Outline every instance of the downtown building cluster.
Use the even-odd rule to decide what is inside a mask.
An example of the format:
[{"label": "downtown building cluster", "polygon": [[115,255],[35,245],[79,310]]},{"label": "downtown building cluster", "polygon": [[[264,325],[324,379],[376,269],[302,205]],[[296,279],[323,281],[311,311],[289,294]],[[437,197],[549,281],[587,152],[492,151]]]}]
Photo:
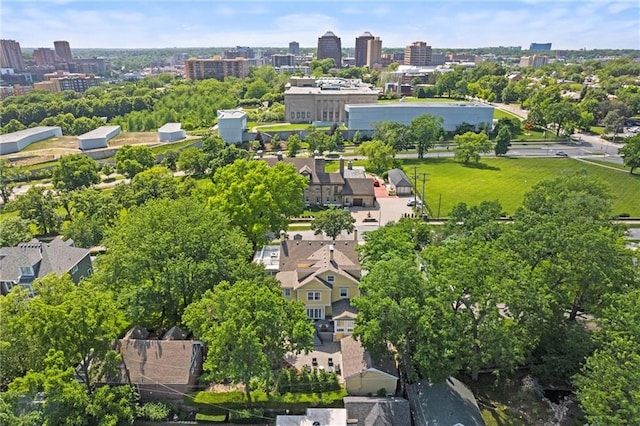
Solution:
[{"label": "downtown building cluster", "polygon": [[74,58],[69,43],[62,40],[53,42],[54,49],[42,47],[34,49],[32,58],[25,60],[20,43],[14,40],[4,40],[0,41],[0,75],[3,85],[0,89],[0,98],[12,95],[21,95],[33,89],[44,90],[55,93],[67,90],[83,92],[89,88],[100,84],[101,80],[97,75],[104,74],[109,70],[109,64],[104,58]]}]

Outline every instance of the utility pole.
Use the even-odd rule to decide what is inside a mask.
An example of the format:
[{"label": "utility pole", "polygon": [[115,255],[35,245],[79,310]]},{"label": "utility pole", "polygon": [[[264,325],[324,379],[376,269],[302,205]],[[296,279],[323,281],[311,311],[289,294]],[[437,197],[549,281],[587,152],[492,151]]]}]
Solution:
[{"label": "utility pole", "polygon": [[423,172],[422,177],[422,196],[421,211],[421,215],[424,219],[424,213],[425,197],[426,199],[425,192],[425,186],[427,178],[427,174]]}]

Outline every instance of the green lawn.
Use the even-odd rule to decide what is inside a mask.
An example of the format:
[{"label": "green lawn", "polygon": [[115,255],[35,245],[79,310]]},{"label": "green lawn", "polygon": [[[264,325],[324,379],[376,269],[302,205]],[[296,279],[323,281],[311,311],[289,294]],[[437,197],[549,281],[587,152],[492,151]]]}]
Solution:
[{"label": "green lawn", "polygon": [[640,199],[637,195],[640,191],[640,175],[633,175],[565,158],[483,158],[480,164],[465,166],[449,158],[430,158],[422,160],[412,159],[403,161],[403,167],[407,175],[413,175],[415,165],[418,173],[428,173],[428,180],[426,186],[426,201],[435,216],[437,214],[440,201],[440,216],[446,216],[456,203],[463,202],[472,205],[485,200],[498,200],[507,214],[513,214],[521,204],[525,193],[538,181],[551,179],[578,171],[584,170],[591,176],[602,181],[610,188],[613,201],[612,214],[628,213],[632,216],[640,216]]},{"label": "green lawn", "polygon": [[494,108],[494,114],[493,118],[496,120],[503,118],[516,118],[520,120],[522,118],[512,113],[502,109]]}]

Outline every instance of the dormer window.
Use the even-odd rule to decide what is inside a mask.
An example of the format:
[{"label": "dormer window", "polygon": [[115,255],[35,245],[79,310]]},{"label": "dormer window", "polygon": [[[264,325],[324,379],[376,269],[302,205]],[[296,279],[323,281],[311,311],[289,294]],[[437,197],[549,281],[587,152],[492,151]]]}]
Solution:
[{"label": "dormer window", "polygon": [[20,275],[23,277],[32,277],[35,275],[32,267],[30,266],[21,266],[20,269]]},{"label": "dormer window", "polygon": [[335,281],[335,276],[333,275],[328,275],[327,277],[327,281],[330,283],[334,283]]}]

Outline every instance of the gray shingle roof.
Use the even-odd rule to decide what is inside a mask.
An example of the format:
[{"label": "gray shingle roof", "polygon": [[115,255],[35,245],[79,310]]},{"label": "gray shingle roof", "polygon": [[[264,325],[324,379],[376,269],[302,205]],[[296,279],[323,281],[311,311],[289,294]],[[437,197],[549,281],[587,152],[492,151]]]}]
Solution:
[{"label": "gray shingle roof", "polygon": [[430,383],[419,383],[409,385],[407,390],[410,401],[415,413],[414,421],[417,426],[429,426],[462,424],[468,426],[481,426],[485,424],[473,393],[461,382],[451,376],[445,382],[436,384]]},{"label": "gray shingle roof", "polygon": [[358,420],[358,425],[384,426],[411,425],[411,418],[409,402],[405,398],[387,397],[371,397],[349,396],[344,398],[344,403],[347,410],[348,418]]},{"label": "gray shingle roof", "polygon": [[344,195],[363,196],[374,196],[375,192],[373,183],[373,179],[365,178],[348,178],[350,179],[345,179],[345,183],[342,194]]},{"label": "gray shingle roof", "polygon": [[[73,240],[63,241],[59,236],[47,244],[36,239],[20,244],[16,247],[0,247],[0,281],[29,282],[36,278],[41,278],[51,273],[64,273],[68,272],[81,261],[90,254],[88,249],[74,247]],[[25,281],[25,277],[21,277],[21,267],[33,267],[34,277]]]},{"label": "gray shingle roof", "polygon": [[394,186],[399,187],[412,187],[411,182],[405,173],[400,169],[393,169],[388,171],[388,179]]}]

